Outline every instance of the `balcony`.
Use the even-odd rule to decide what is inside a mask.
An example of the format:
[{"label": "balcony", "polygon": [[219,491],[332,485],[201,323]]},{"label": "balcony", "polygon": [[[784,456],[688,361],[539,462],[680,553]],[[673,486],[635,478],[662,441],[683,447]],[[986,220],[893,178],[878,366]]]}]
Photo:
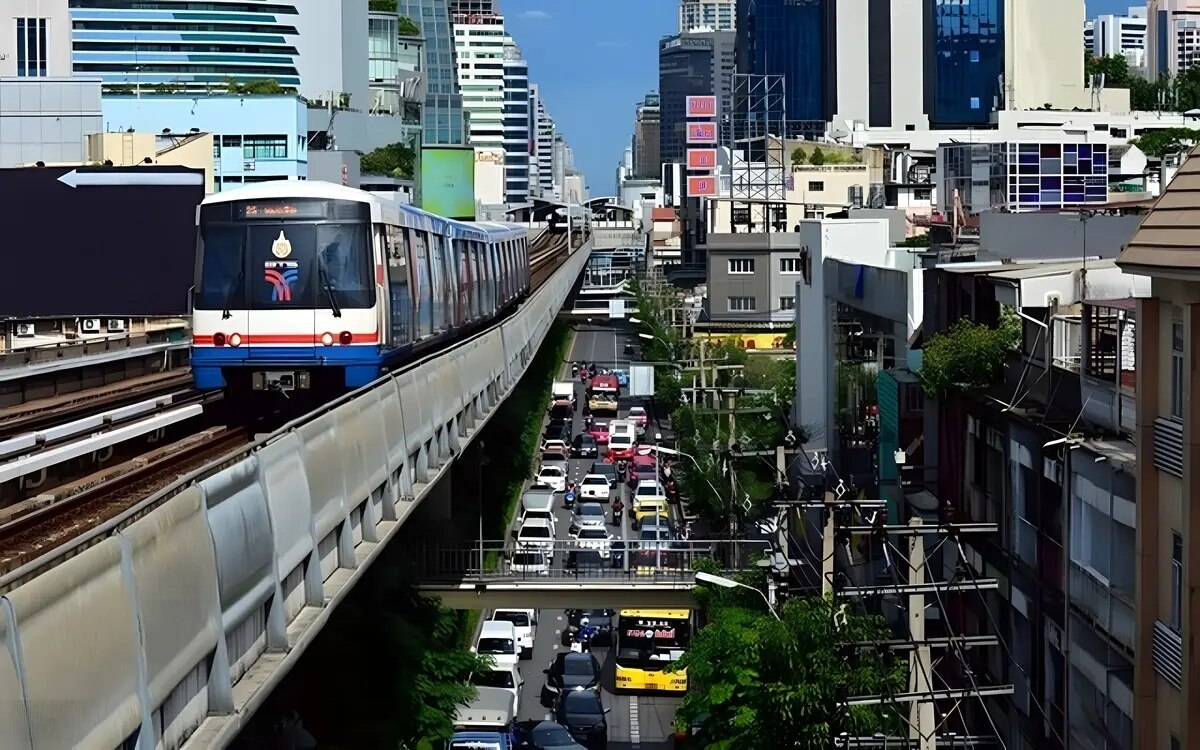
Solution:
[{"label": "balcony", "polygon": [[1162,471],[1179,478],[1183,476],[1183,424],[1179,419],[1159,417],[1154,421],[1153,459],[1155,467]]},{"label": "balcony", "polygon": [[1134,649],[1134,608],[1120,593],[1115,591],[1073,560],[1070,564],[1070,589],[1071,603],[1081,615],[1090,620],[1095,627],[1108,634],[1111,639],[1125,648],[1128,653],[1132,654]]},{"label": "balcony", "polygon": [[1131,299],[1085,304],[1082,323],[1082,359],[1080,371],[1081,397],[1085,403],[1084,416],[1092,424],[1114,432],[1132,434],[1136,427],[1135,389],[1136,385],[1135,345],[1136,339],[1135,302]]},{"label": "balcony", "polygon": [[1177,689],[1181,689],[1182,675],[1182,640],[1180,634],[1161,620],[1156,620],[1154,628],[1153,653],[1153,663],[1156,674]]}]

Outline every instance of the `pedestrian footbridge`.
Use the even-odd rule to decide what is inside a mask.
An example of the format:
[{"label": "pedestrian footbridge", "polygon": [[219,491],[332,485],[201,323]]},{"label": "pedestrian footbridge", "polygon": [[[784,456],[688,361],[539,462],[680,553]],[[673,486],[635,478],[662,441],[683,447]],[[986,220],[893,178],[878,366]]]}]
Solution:
[{"label": "pedestrian footbridge", "polygon": [[421,501],[428,496],[521,378],[588,261],[595,238],[588,238],[504,323],[330,404],[188,476],[92,530],[57,547],[49,541],[44,555],[0,576],[0,732],[5,750],[34,750],[68,748],[210,748],[227,746],[322,629],[334,610]]},{"label": "pedestrian footbridge", "polygon": [[471,546],[430,545],[410,551],[409,561],[423,591],[440,599],[444,605],[458,609],[506,608],[560,609],[579,608],[694,607],[695,572],[702,570],[728,575],[755,568],[758,561],[770,552],[767,540],[697,540],[645,543],[616,541],[599,552],[596,547],[567,539],[532,545],[490,540]]}]

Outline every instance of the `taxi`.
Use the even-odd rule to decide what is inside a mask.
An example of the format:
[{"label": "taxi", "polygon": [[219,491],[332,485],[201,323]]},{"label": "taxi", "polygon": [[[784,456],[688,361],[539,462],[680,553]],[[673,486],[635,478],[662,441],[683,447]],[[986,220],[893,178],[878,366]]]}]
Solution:
[{"label": "taxi", "polygon": [[669,515],[668,503],[665,497],[643,497],[635,499],[633,506],[633,521],[639,522],[648,517]]}]

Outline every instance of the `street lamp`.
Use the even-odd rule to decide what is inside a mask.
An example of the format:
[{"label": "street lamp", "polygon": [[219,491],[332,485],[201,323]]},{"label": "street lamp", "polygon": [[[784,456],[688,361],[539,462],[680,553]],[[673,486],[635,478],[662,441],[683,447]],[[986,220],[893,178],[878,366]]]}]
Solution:
[{"label": "street lamp", "polygon": [[742,588],[750,590],[758,594],[763,600],[771,614],[778,620],[782,621],[775,608],[764,593],[755,587],[744,584],[732,579],[701,571],[695,573],[695,581],[698,583],[706,583],[729,589],[738,588]]}]

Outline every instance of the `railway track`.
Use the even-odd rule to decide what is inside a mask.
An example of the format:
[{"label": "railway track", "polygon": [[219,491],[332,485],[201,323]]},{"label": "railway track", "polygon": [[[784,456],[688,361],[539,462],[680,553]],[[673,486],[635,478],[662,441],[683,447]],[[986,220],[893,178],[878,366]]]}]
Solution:
[{"label": "railway track", "polygon": [[34,498],[0,510],[0,574],[8,572],[119,514],[185,475],[246,444],[251,438],[243,428],[213,427],[77,481],[68,487],[61,487],[53,498]]},{"label": "railway track", "polygon": [[0,410],[0,441],[17,435],[59,425],[71,419],[83,418],[91,413],[120,407],[190,387],[191,381],[190,367],[148,376],[143,376],[96,388],[39,400]]}]

